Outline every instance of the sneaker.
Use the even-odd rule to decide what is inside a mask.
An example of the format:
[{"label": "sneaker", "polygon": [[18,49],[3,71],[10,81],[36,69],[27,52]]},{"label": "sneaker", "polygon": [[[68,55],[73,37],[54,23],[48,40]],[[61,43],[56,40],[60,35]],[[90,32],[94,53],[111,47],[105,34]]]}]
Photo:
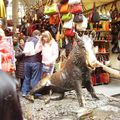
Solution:
[{"label": "sneaker", "polygon": [[26,97],[27,96],[24,92],[22,95],[22,97]]}]

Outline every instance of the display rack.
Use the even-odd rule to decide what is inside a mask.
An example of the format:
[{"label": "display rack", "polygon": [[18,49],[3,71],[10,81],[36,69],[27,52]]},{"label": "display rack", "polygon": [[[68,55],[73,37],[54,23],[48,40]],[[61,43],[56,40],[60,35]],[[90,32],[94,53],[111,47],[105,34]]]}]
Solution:
[{"label": "display rack", "polygon": [[[96,56],[98,60],[99,61],[104,64],[108,66],[110,66],[110,53],[111,37],[111,31],[98,30],[97,32],[96,30],[96,39],[92,42],[94,42],[94,45]],[[93,85],[108,84],[110,80],[109,77],[109,73],[105,72],[102,68],[103,67],[97,67],[92,73],[91,75],[92,79],[92,81]],[[98,35],[99,33],[99,37]]]}]

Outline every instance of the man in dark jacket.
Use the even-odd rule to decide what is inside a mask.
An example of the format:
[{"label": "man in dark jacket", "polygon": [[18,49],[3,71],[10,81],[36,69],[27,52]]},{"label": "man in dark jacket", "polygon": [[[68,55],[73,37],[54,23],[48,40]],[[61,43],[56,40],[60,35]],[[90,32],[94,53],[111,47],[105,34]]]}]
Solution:
[{"label": "man in dark jacket", "polygon": [[38,82],[41,78],[41,58],[42,60],[41,52],[36,54],[35,53],[35,47],[37,43],[39,40],[40,32],[37,30],[35,30],[34,32],[33,30],[32,37],[28,38],[26,44],[25,42],[25,46],[23,52],[25,55],[25,61],[24,70],[25,76],[22,88],[22,95],[25,96],[27,95],[30,89],[31,86],[33,88]]}]

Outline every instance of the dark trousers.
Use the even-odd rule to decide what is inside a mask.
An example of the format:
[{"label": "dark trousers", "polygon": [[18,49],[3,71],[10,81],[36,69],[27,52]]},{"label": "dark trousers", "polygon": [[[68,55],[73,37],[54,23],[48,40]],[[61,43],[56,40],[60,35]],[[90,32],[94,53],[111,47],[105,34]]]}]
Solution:
[{"label": "dark trousers", "polygon": [[25,62],[24,70],[25,74],[25,76],[22,87],[22,93],[27,95],[30,90],[30,87],[32,87],[32,88],[38,83],[41,78],[41,63],[37,62],[34,63],[30,62]]}]

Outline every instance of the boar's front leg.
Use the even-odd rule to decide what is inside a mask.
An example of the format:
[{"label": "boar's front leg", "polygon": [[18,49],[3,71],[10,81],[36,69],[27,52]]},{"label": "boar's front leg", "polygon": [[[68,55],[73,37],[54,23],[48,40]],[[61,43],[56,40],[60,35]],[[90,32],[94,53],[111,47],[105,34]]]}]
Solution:
[{"label": "boar's front leg", "polygon": [[75,80],[75,89],[77,96],[77,97],[80,107],[83,107],[84,106],[82,92],[82,88],[81,83],[82,85],[82,80]]}]

